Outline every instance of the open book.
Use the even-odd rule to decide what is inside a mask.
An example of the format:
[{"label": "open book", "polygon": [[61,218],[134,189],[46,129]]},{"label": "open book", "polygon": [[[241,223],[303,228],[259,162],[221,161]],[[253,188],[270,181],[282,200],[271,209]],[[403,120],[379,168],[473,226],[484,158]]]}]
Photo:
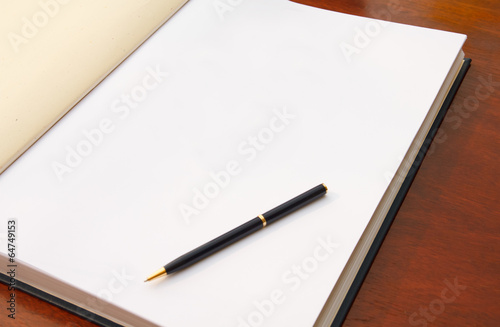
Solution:
[{"label": "open book", "polygon": [[[256,0],[233,3],[230,11],[203,0],[191,0],[174,16],[0,176],[0,214],[3,234],[11,220],[15,226],[15,250],[8,252],[9,238],[2,238],[0,261],[3,267],[15,263],[15,285],[103,325],[156,326],[327,326],[343,317],[362,277],[373,243],[380,242],[414,175],[412,164],[420,161],[419,152],[438,124],[468,65],[461,50],[466,37],[458,34],[374,20],[322,10],[282,0]],[[322,182],[330,188],[327,196],[179,273],[145,284],[145,276],[169,261]],[[12,276],[2,275],[7,284]],[[7,261],[15,253],[14,262]]]}]

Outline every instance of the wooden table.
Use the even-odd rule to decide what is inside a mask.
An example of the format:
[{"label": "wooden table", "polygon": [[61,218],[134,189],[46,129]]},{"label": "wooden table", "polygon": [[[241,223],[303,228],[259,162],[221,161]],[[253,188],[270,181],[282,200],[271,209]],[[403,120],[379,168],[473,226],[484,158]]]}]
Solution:
[{"label": "wooden table", "polygon": [[[496,0],[349,0],[298,0],[298,2],[336,11],[466,34],[468,38],[464,48],[466,56],[473,59],[472,65],[436,137],[353,305],[344,326],[500,326],[500,130],[500,2]],[[17,318],[15,322],[2,319],[0,325],[25,326],[97,326],[18,290],[17,295]],[[0,284],[0,300],[3,304],[8,298],[7,286]],[[476,93],[478,86],[488,84],[481,92]]]}]

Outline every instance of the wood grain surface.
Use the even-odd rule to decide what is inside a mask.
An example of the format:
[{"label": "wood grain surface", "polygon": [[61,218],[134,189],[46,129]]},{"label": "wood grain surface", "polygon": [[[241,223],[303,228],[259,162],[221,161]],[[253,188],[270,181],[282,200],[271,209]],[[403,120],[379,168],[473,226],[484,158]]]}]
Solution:
[{"label": "wood grain surface", "polygon": [[[466,56],[473,59],[472,65],[437,135],[349,313],[343,326],[500,326],[500,130],[500,1],[494,0],[372,0],[339,1],[335,0],[296,0],[301,3],[341,12],[467,34],[468,38],[464,48]],[[0,326],[49,326],[84,327],[97,326],[18,290],[16,294],[16,320],[7,319],[6,302],[8,298],[7,286],[0,284],[0,301],[4,304],[0,316]]]}]

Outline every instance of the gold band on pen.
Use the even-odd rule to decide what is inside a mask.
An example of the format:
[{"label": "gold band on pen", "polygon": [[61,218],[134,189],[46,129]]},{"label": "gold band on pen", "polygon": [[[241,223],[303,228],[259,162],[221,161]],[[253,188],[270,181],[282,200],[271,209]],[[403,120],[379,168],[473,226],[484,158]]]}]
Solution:
[{"label": "gold band on pen", "polygon": [[261,220],[263,224],[263,226],[264,228],[267,224],[267,222],[263,215],[258,215],[258,216]]}]

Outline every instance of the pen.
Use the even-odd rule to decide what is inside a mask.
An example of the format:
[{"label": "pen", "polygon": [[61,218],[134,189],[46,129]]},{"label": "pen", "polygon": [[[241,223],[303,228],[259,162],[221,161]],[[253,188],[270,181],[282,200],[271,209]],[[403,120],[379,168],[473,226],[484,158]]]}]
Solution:
[{"label": "pen", "polygon": [[155,272],[146,279],[145,282],[152,280],[161,276],[168,275],[187,267],[201,260],[219,250],[272,223],[277,220],[326,194],[327,190],[326,184],[321,184],[313,188],[282,204],[277,207],[262,214],[256,217],[226,233],[204,244],[174,260]]}]

